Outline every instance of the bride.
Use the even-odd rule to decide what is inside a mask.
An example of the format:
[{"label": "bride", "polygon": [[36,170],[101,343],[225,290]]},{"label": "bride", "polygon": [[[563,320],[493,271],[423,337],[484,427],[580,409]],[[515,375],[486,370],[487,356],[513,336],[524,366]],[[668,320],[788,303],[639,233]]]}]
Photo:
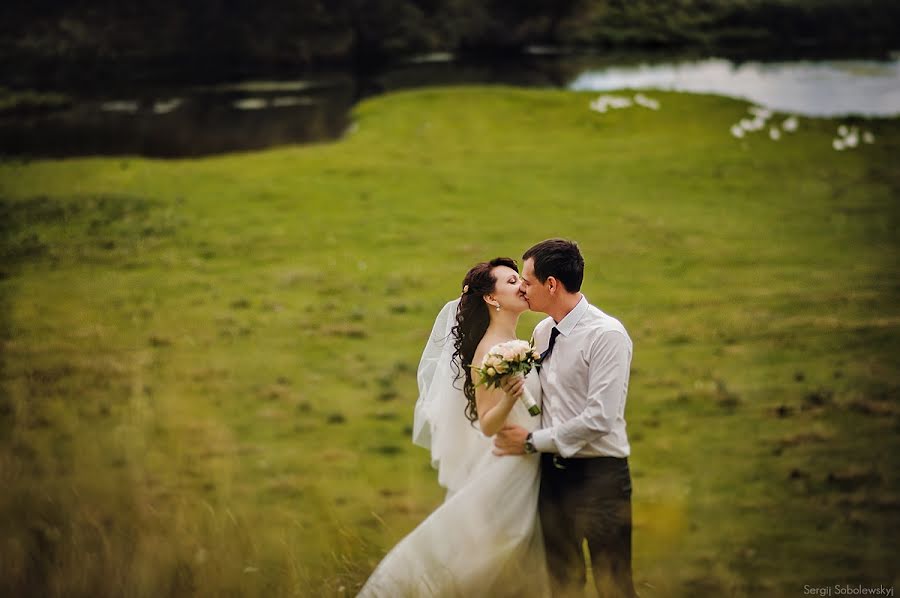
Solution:
[{"label": "bride", "polygon": [[[514,259],[499,258],[473,266],[464,279],[462,297],[446,304],[437,318],[418,370],[419,397],[415,408],[413,442],[431,450],[433,466],[438,470],[438,481],[447,491],[444,502],[386,555],[359,592],[361,597],[438,596],[548,596],[550,592],[537,506],[540,478],[538,453],[506,458],[494,455],[491,437],[508,422],[532,430],[538,427],[541,418],[531,416],[520,400],[523,384],[515,385],[512,394],[475,385],[469,365],[479,363],[492,346],[516,338],[516,324],[528,305],[519,291],[521,281]],[[524,380],[524,386],[540,404],[540,383],[534,369]]]}]

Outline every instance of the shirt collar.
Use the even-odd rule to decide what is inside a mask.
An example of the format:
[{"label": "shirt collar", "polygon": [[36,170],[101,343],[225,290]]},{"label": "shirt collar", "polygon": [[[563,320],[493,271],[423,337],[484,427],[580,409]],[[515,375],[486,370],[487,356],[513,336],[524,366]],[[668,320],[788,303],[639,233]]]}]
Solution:
[{"label": "shirt collar", "polygon": [[589,306],[589,304],[585,296],[583,294],[576,306],[555,326],[563,336],[568,336],[578,323],[586,312]]}]

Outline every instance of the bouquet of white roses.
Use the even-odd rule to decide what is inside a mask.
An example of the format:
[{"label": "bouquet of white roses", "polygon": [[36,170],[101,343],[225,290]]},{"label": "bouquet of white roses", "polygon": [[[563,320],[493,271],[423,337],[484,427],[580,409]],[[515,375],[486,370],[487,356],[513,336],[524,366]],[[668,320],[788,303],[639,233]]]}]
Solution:
[{"label": "bouquet of white roses", "polygon": [[[483,384],[487,387],[498,387],[502,378],[508,375],[525,375],[530,372],[540,359],[540,355],[529,342],[522,340],[513,340],[498,344],[489,349],[482,362],[481,366],[472,366],[473,370],[479,377],[478,385]],[[539,415],[542,411],[526,387],[520,399],[533,417]]]}]

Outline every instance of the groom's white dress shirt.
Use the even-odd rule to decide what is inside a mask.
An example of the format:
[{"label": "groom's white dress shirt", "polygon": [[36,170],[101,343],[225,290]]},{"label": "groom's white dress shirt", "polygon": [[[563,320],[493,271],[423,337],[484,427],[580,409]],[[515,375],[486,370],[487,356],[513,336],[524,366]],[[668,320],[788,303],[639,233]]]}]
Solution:
[{"label": "groom's white dress shirt", "polygon": [[539,451],[559,454],[564,457],[629,456],[630,452],[624,416],[632,353],[632,342],[621,322],[591,305],[583,295],[575,308],[558,323],[549,317],[538,324],[534,332],[535,348],[542,352],[547,349],[553,327],[559,330],[553,350],[539,374],[543,396],[541,429],[533,431],[532,442]]}]

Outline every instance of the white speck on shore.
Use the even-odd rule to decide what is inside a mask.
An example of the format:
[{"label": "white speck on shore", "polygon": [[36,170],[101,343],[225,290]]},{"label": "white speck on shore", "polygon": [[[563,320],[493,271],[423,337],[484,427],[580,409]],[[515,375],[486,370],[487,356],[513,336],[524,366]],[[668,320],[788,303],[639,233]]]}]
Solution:
[{"label": "white speck on shore", "polygon": [[759,106],[751,106],[748,110],[749,113],[760,119],[764,121],[769,119],[772,115],[772,112],[769,110]]},{"label": "white speck on shore", "polygon": [[[637,103],[641,105],[647,104],[652,104],[656,101],[649,98],[643,97],[644,104],[642,104],[636,100],[634,102],[630,99],[626,97],[609,95],[602,95],[589,103],[590,109],[601,114],[607,112],[609,108],[616,109],[621,109],[630,107]],[[655,102],[656,108],[650,109],[658,109],[658,102]]]},{"label": "white speck on shore", "polygon": [[640,93],[639,93],[634,96],[634,102],[639,105],[646,108],[653,110],[657,110],[660,108],[660,104],[657,100],[647,97]]},{"label": "white speck on shore", "polygon": [[243,110],[255,110],[267,107],[268,103],[264,98],[247,98],[246,99],[238,100],[233,103],[234,107]]},{"label": "white speck on shore", "polygon": [[139,106],[137,101],[111,101],[101,104],[101,109],[110,112],[123,112],[132,113],[137,112]]},{"label": "white speck on shore", "polygon": [[156,114],[166,114],[176,109],[183,101],[179,98],[174,98],[167,100],[158,100],[154,103],[153,112]]},{"label": "white speck on shore", "polygon": [[273,99],[271,103],[272,107],[288,107],[304,105],[312,105],[315,103],[310,97],[294,96],[281,96]]}]

